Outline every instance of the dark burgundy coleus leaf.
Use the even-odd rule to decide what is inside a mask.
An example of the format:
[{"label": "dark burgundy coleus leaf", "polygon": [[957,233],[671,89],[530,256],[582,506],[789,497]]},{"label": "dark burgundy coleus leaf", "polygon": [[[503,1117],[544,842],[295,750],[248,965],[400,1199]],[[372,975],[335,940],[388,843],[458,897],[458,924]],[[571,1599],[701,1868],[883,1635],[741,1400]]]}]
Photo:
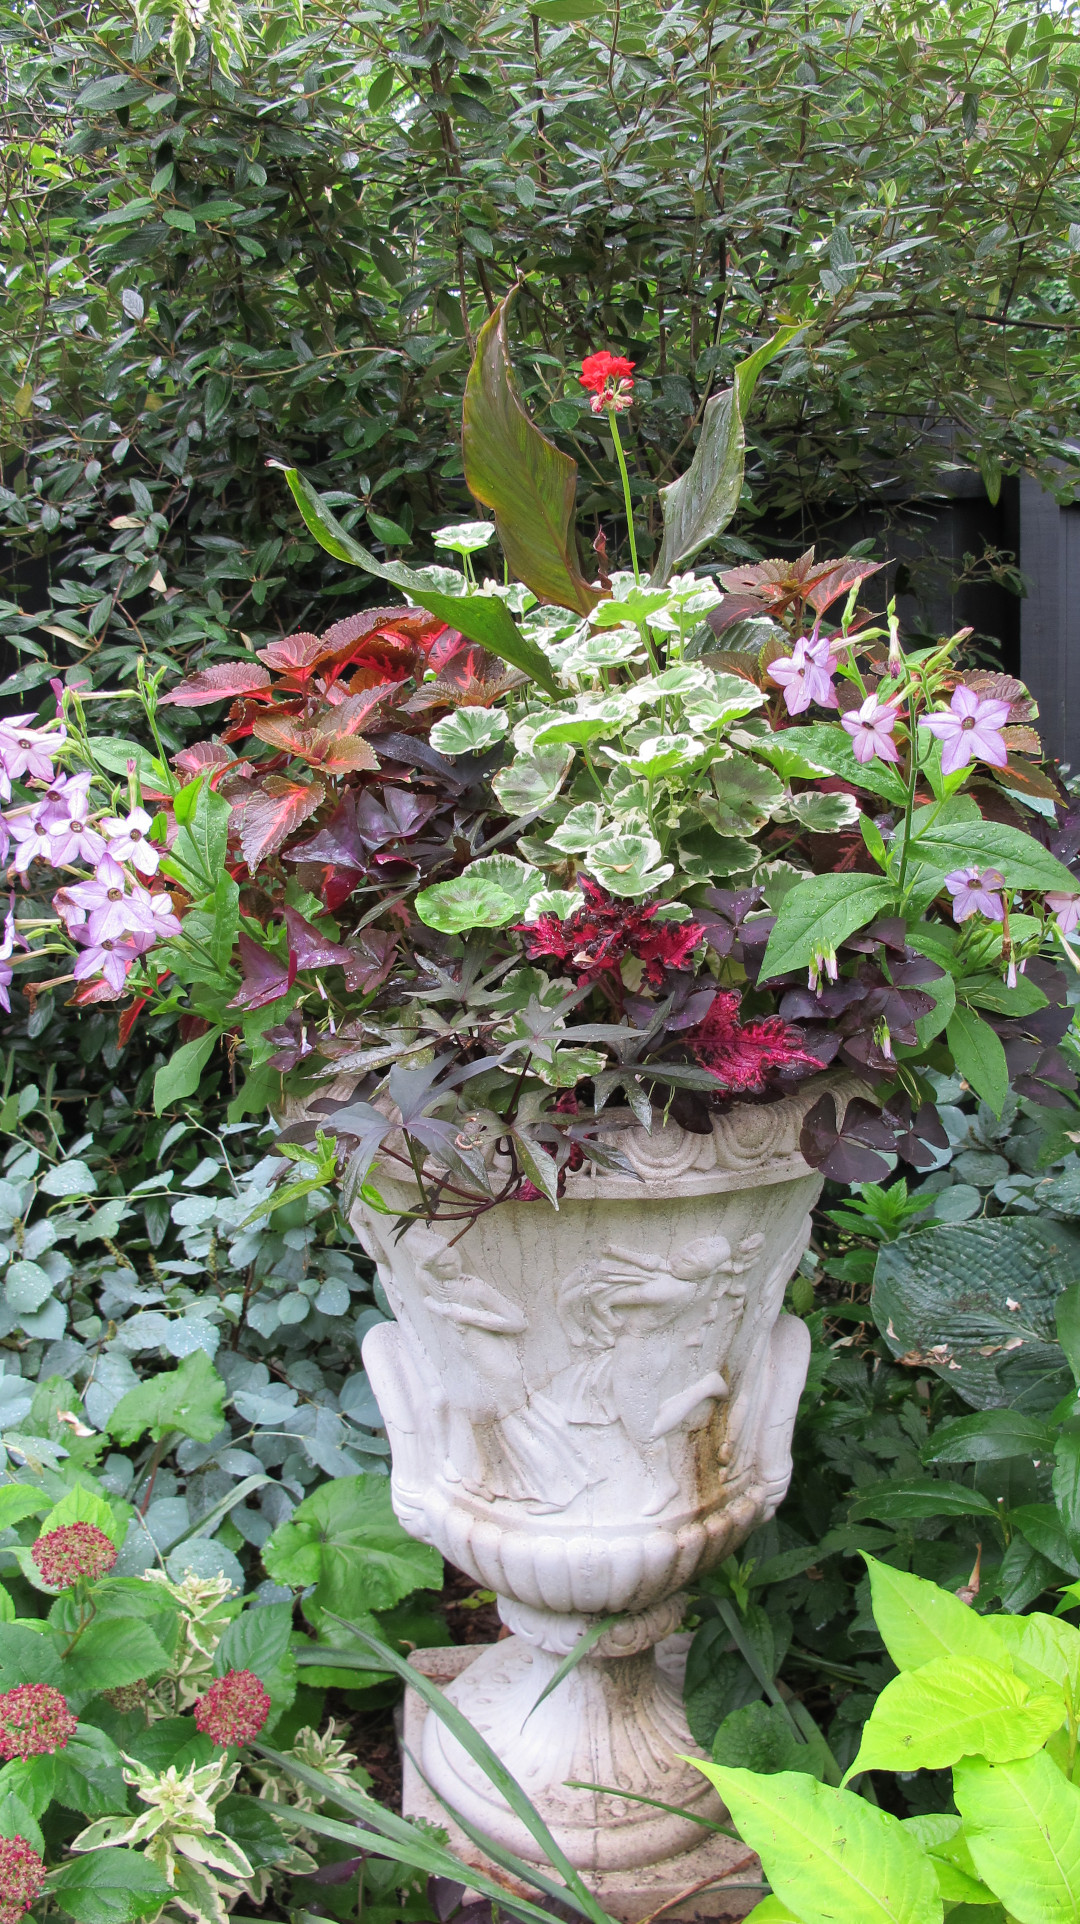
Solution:
[{"label": "dark burgundy coleus leaf", "polygon": [[370,993],[384,982],[390,975],[397,955],[400,937],[393,933],[369,928],[353,936],[348,944],[344,966],[346,986],[350,992]]},{"label": "dark burgundy coleus leaf", "polygon": [[296,958],[291,952],[284,967],[280,960],[245,933],[241,932],[238,939],[243,980],[240,990],[227,1006],[231,1008],[257,1009],[278,1000],[285,995],[294,983],[296,975]]},{"label": "dark burgundy coleus leaf", "polygon": [[535,922],[515,925],[529,959],[551,958],[569,965],[579,985],[599,980],[606,973],[617,974],[622,960],[631,956],[645,963],[645,978],[656,987],[662,983],[665,969],[689,968],[691,954],[703,938],[703,931],[693,920],[679,924],[655,921],[660,902],[643,906],[615,899],[589,878],[581,877],[583,905],[564,920],[553,914],[541,915]]},{"label": "dark burgundy coleus leaf", "polygon": [[309,841],[291,847],[286,860],[332,864],[362,872],[366,868],[370,854],[381,846],[414,836],[440,805],[438,798],[421,792],[387,785],[378,796],[373,790],[348,789],[339,806]]}]

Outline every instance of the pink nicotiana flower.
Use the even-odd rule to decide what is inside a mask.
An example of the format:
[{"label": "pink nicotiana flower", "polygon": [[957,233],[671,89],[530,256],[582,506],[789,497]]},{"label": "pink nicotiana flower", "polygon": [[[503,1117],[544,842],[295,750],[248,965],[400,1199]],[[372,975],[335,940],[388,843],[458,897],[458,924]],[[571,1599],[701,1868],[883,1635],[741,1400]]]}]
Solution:
[{"label": "pink nicotiana flower", "polygon": [[30,814],[18,814],[7,818],[7,826],[17,845],[14,863],[17,872],[25,874],[35,859],[42,859],[52,865],[52,843],[49,831],[36,824]]},{"label": "pink nicotiana flower", "polygon": [[14,896],[9,899],[8,913],[4,919],[0,941],[0,1006],[10,1014],[10,986],[13,979],[13,965],[11,959],[17,938],[23,947],[27,947],[26,942],[16,936],[14,912]]},{"label": "pink nicotiana flower", "polygon": [[53,866],[69,865],[79,861],[93,865],[106,854],[106,843],[96,827],[82,816],[75,815],[49,831],[50,853],[49,858]]},{"label": "pink nicotiana flower", "polygon": [[1000,731],[1009,721],[1010,705],[1008,701],[979,697],[963,684],[953,691],[949,710],[920,718],[919,726],[934,734],[942,743],[942,773],[948,776],[977,758],[997,768],[1007,765],[1008,751]]},{"label": "pink nicotiana flower", "polygon": [[1053,913],[1058,930],[1066,937],[1072,934],[1080,923],[1080,896],[1057,892],[1049,892],[1045,897],[1046,907]]},{"label": "pink nicotiana flower", "polygon": [[838,963],[835,950],[831,945],[824,945],[815,949],[811,957],[808,972],[808,987],[812,992],[817,993],[823,980],[836,982],[838,978]]},{"label": "pink nicotiana flower", "polygon": [[1000,891],[1004,884],[1004,878],[1000,872],[992,868],[981,871],[976,866],[955,871],[945,877],[945,885],[953,899],[952,911],[954,920],[959,923],[977,912],[994,921],[1003,921],[1005,912],[1003,898]]},{"label": "pink nicotiana flower", "polygon": [[32,718],[17,716],[0,719],[0,767],[4,786],[0,790],[5,800],[10,799],[10,782],[25,777],[35,777],[51,783],[54,775],[54,756],[56,750],[66,738],[66,730],[62,727],[46,730],[40,729]]},{"label": "pink nicotiana flower", "polygon": [[107,938],[95,942],[83,929],[75,929],[72,936],[88,944],[75,961],[72,972],[75,980],[82,981],[102,976],[117,995],[123,990],[130,968],[140,955],[153,946],[153,937],[143,933],[132,934],[125,938]]},{"label": "pink nicotiana flower", "polygon": [[129,862],[142,874],[148,876],[156,873],[160,858],[160,851],[148,838],[153,818],[143,809],[134,807],[126,818],[105,818],[100,826],[109,838],[109,853],[117,862]]},{"label": "pink nicotiana flower", "polygon": [[182,923],[173,911],[172,898],[166,890],[154,893],[136,882],[131,889],[131,903],[140,909],[146,919],[145,928],[155,940],[182,933]]},{"label": "pink nicotiana flower", "polygon": [[127,877],[120,865],[107,854],[97,864],[94,878],[60,890],[54,898],[54,905],[70,929],[87,923],[89,939],[94,943],[125,938],[134,933],[157,935],[157,923],[153,911],[147,907],[148,892],[137,887],[129,896],[126,889]]},{"label": "pink nicotiana flower", "polygon": [[894,764],[902,759],[891,736],[897,720],[897,708],[892,704],[879,702],[876,695],[871,694],[858,709],[841,717],[841,725],[852,738],[853,751],[857,760],[865,765],[875,757]]},{"label": "pink nicotiana flower", "polygon": [[796,641],[791,656],[779,658],[769,665],[768,676],[783,688],[786,707],[791,715],[803,712],[814,702],[823,707],[837,708],[838,700],[832,678],[831,653],[829,640],[801,637]]},{"label": "pink nicotiana flower", "polygon": [[50,787],[31,810],[31,820],[39,827],[49,832],[65,826],[73,817],[82,820],[87,815],[87,799],[93,776],[88,770],[74,775],[61,773],[55,777]]}]

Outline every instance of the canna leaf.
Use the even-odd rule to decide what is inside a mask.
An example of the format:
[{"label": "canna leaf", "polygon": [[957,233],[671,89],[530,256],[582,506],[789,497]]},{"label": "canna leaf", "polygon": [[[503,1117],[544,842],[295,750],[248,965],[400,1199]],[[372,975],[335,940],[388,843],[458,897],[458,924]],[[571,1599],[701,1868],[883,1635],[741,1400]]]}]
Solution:
[{"label": "canna leaf", "polygon": [[400,563],[380,563],[343,528],[314,488],[295,468],[282,468],[307,527],[328,553],[404,590],[415,603],[444,620],[451,628],[523,672],[552,694],[560,693],[550,665],[540,647],[519,629],[502,600],[489,594],[455,596],[435,589],[424,576]]},{"label": "canna leaf", "polygon": [[510,571],[540,599],[587,615],[601,598],[582,574],[577,560],[575,526],[576,462],[556,447],[534,424],[521,399],[511,364],[506,323],[513,292],[499,304],[479,333],[465,392],[462,445],[466,481],[475,498],[494,511],[497,531]]}]

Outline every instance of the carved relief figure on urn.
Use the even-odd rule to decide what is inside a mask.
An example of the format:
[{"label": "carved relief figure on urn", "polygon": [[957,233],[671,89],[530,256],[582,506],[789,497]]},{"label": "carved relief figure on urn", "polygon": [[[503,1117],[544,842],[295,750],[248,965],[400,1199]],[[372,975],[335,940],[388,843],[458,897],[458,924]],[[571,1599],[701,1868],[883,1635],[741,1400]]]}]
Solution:
[{"label": "carved relief figure on urn", "polygon": [[[710,1139],[688,1138],[672,1123],[650,1137],[631,1125],[619,1137],[635,1176],[594,1170],[570,1177],[558,1213],[540,1204],[509,1203],[480,1216],[451,1246],[448,1226],[415,1222],[395,1239],[392,1219],[357,1199],[350,1218],[375,1260],[396,1320],[369,1331],[363,1356],[392,1441],[394,1503],[405,1526],[498,1596],[501,1616],[515,1634],[487,1650],[450,1685],[450,1694],[527,1789],[571,1859],[583,1869],[630,1867],[686,1852],[701,1838],[692,1816],[716,1811],[704,1779],[679,1757],[694,1748],[682,1712],[676,1649],[664,1643],[681,1621],[680,1587],[730,1554],[782,1499],[790,1473],[790,1438],[810,1350],[805,1324],[782,1313],[783,1292],[805,1246],[820,1179],[797,1155],[797,1126],[816,1090],[725,1114]],[[423,1739],[424,1775],[464,1815],[522,1855],[537,1857],[537,1846],[436,1718],[428,1718]],[[537,1696],[592,1619],[617,1612],[622,1617],[533,1716]],[[681,1819],[599,1792],[567,1789],[568,1781],[615,1786],[685,1808]],[[385,1200],[398,1202],[390,1174],[379,1178]]]}]

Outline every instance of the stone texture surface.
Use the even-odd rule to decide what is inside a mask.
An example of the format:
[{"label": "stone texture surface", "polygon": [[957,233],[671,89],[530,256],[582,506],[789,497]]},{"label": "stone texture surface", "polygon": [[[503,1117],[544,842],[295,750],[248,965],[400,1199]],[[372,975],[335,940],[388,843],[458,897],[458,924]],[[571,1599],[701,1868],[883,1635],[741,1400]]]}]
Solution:
[{"label": "stone texture surface", "polygon": [[[374,1261],[396,1319],[368,1331],[363,1356],[393,1447],[393,1503],[404,1526],[496,1594],[512,1635],[453,1683],[453,1699],[514,1771],[579,1869],[626,1870],[685,1852],[698,1826],[565,1786],[568,1778],[613,1784],[702,1813],[713,1807],[705,1780],[679,1756],[691,1747],[678,1689],[653,1648],[679,1621],[678,1590],[731,1553],[779,1504],[791,1476],[790,1439],[810,1349],[806,1326],[781,1312],[785,1287],[805,1246],[820,1180],[797,1153],[801,1117],[825,1087],[843,1104],[852,1080],[830,1075],[776,1104],[735,1108],[700,1136],[670,1124],[649,1136],[629,1118],[617,1137],[630,1173],[585,1170],[570,1178],[558,1213],[542,1203],[499,1205],[469,1226],[415,1222],[398,1238],[393,1219],[354,1199],[350,1220]],[[477,1826],[524,1856],[536,1856],[534,1842],[436,1719],[425,1729],[423,1770]],[[590,1623],[615,1612],[622,1618],[537,1713],[525,1719],[545,1683]],[[392,1206],[415,1198],[382,1167],[378,1185]]]},{"label": "stone texture surface", "polygon": [[[625,1924],[642,1924],[662,1908],[664,1920],[695,1920],[699,1924],[710,1924],[713,1919],[740,1919],[759,1901],[761,1872],[757,1857],[736,1841],[695,1826],[688,1850],[629,1870],[583,1871],[584,1881],[611,1916]],[[537,1893],[491,1862],[455,1823],[427,1786],[414,1762],[425,1749],[425,1731],[435,1721],[420,1696],[406,1689],[402,1720],[404,1814],[441,1825],[449,1834],[450,1848],[466,1863],[519,1894],[537,1900]],[[416,1650],[409,1661],[442,1687],[452,1683],[496,1645]],[[659,1651],[679,1684],[685,1639],[673,1638]],[[637,1806],[639,1816],[648,1818],[647,1807]]]}]

